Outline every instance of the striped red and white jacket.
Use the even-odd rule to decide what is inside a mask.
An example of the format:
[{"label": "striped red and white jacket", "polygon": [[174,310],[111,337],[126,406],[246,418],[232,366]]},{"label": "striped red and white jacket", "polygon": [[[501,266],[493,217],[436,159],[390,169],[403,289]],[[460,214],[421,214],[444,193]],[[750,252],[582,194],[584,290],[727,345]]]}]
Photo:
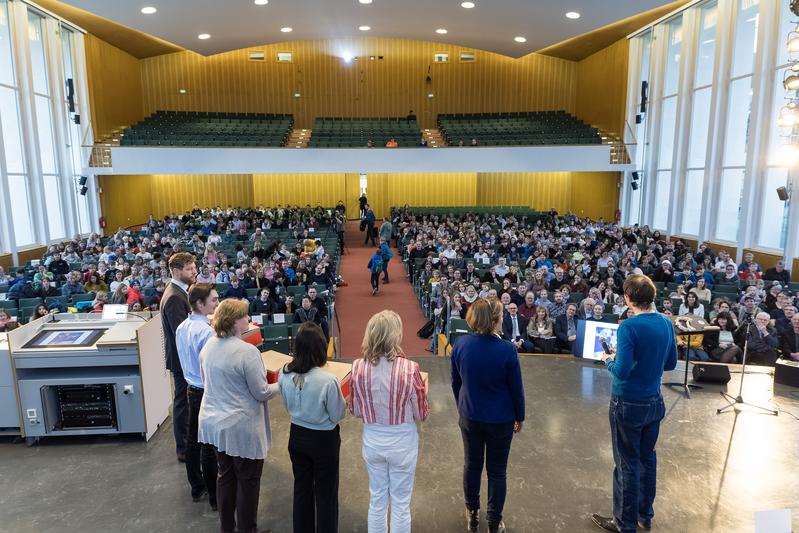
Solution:
[{"label": "striped red and white jacket", "polygon": [[363,359],[355,360],[352,367],[350,409],[352,414],[363,419],[366,424],[398,425],[410,422],[423,421],[428,417],[430,410],[424,383],[418,364],[398,355],[393,361],[388,361],[385,357],[381,357],[376,366]]}]

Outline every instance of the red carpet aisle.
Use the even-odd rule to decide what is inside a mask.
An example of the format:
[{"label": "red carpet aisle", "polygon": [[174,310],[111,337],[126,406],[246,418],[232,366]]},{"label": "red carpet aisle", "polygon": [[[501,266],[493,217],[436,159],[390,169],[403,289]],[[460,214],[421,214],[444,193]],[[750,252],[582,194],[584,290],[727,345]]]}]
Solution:
[{"label": "red carpet aisle", "polygon": [[430,341],[416,337],[416,332],[426,322],[411,285],[405,276],[404,266],[393,249],[395,255],[389,263],[389,285],[381,282],[379,294],[372,296],[369,280],[370,275],[366,266],[375,248],[363,245],[365,234],[359,231],[359,222],[348,222],[345,236],[346,252],[342,257],[340,274],[348,285],[339,289],[336,296],[336,302],[341,331],[343,357],[360,357],[360,347],[367,322],[372,315],[385,309],[391,309],[402,317],[404,329],[402,346],[408,356],[430,355],[425,349]]}]

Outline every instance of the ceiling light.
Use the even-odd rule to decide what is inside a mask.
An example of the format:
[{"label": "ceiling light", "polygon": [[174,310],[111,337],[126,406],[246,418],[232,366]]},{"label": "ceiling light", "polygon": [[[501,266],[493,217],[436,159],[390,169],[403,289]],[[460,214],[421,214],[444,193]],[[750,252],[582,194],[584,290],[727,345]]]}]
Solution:
[{"label": "ceiling light", "polygon": [[364,4],[371,4],[372,2],[372,0],[359,0],[359,3]]},{"label": "ceiling light", "polygon": [[359,26],[359,30],[362,31],[367,31],[371,30],[371,27],[367,25],[361,25],[363,26]]},{"label": "ceiling light", "polygon": [[268,4],[268,0],[254,0],[255,5],[264,5]]},{"label": "ceiling light", "polygon": [[156,13],[157,9],[155,7],[147,6],[149,7],[144,7],[141,9],[141,13],[144,14],[152,14]]},{"label": "ceiling light", "polygon": [[566,18],[572,19],[575,20],[580,18],[580,13],[571,11],[573,12],[568,12],[565,14]]},{"label": "ceiling light", "polygon": [[204,33],[198,35],[198,39],[205,40],[209,39],[211,37],[210,34]]},{"label": "ceiling light", "polygon": [[475,7],[475,3],[470,1],[465,1],[461,3],[462,8],[471,9]]},{"label": "ceiling light", "polygon": [[789,33],[788,37],[787,46],[789,52],[795,52],[799,51],[799,34],[796,31]]},{"label": "ceiling light", "polygon": [[443,28],[438,28],[440,29],[436,29],[436,33],[441,34],[447,34],[448,32],[447,30]]},{"label": "ceiling light", "polygon": [[528,40],[526,38],[521,36],[518,36],[514,38],[515,41],[519,43],[524,43]]},{"label": "ceiling light", "polygon": [[289,27],[283,27],[279,30],[284,33],[288,33],[293,31],[293,28]]},{"label": "ceiling light", "polygon": [[[793,74],[788,74],[784,79],[783,83],[785,91],[794,91],[799,90],[799,75]],[[793,72],[787,69],[786,74]]]}]

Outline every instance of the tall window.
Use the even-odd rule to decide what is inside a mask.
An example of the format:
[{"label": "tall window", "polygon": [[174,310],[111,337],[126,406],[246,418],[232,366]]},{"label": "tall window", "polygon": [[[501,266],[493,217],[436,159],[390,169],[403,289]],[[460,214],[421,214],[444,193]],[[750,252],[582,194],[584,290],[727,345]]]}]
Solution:
[{"label": "tall window", "polygon": [[647,86],[647,99],[649,98],[650,88],[650,76],[652,41],[652,32],[650,31],[636,38],[636,45],[639,49],[641,58],[638,79],[638,86],[635,109],[641,121],[636,121],[635,134],[638,147],[635,153],[635,168],[638,173],[639,178],[636,185],[638,189],[629,189],[630,198],[628,204],[629,212],[626,219],[631,225],[640,219],[644,187],[646,187],[646,180],[640,179],[644,174],[645,163],[649,146],[646,141],[649,110],[651,103],[647,103],[645,112],[641,114],[641,88],[645,82]]},{"label": "tall window", "polygon": [[29,12],[29,37],[33,79],[34,99],[34,106],[36,118],[36,130],[38,135],[40,160],[43,180],[43,186],[48,224],[51,239],[57,239],[66,237],[63,209],[61,203],[61,191],[55,144],[54,130],[51,109],[51,99],[47,56],[45,51],[44,18],[33,12]]},{"label": "tall window", "polygon": [[677,110],[683,28],[681,15],[669,23],[666,29],[667,37],[667,45],[665,49],[665,62],[663,84],[663,93],[660,110],[660,123],[659,144],[657,150],[657,169],[655,179],[655,196],[652,225],[659,229],[666,229],[670,204],[672,185],[672,171],[675,141],[675,131]]},{"label": "tall window", "polygon": [[715,237],[723,240],[736,241],[737,235],[744,180],[745,164],[749,148],[750,130],[750,119],[753,93],[752,88],[755,55],[757,51],[757,44],[759,0],[736,0],[734,43],[730,74],[722,174],[720,186],[720,207],[717,214]]},{"label": "tall window", "polygon": [[716,2],[703,5],[699,13],[699,23],[694,70],[694,80],[691,101],[691,112],[686,174],[681,205],[682,219],[680,231],[685,234],[694,235],[698,234],[704,193],[704,180],[709,129],[711,101],[713,90],[712,84],[714,71],[718,9]]},{"label": "tall window", "polygon": [[19,90],[16,77],[11,40],[9,6],[7,0],[0,0],[0,128],[2,128],[3,148],[2,152],[6,164],[11,210],[11,218],[14,228],[14,238],[17,246],[34,245],[35,237],[32,221],[29,191],[29,178],[26,167],[22,142],[20,117],[18,103]]}]

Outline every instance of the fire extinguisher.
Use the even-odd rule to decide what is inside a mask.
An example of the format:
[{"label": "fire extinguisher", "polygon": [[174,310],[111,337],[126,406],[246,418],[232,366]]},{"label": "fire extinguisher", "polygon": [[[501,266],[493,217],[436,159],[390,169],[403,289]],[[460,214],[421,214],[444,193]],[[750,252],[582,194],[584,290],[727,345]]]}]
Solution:
[{"label": "fire extinguisher", "polygon": [[100,228],[106,228],[107,222],[106,223],[106,219],[104,216],[99,218],[99,224]]}]

